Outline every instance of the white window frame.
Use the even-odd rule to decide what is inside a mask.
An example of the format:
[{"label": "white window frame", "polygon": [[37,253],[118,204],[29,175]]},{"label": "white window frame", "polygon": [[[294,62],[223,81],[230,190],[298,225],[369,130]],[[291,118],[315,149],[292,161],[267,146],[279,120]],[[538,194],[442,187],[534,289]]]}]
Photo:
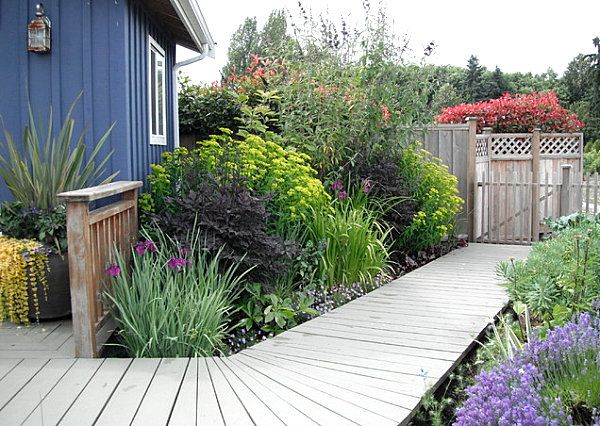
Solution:
[{"label": "white window frame", "polygon": [[[166,92],[166,58],[165,51],[155,39],[148,35],[148,95],[149,117],[148,121],[150,138],[150,145],[167,145],[167,128],[166,105],[167,101]],[[158,91],[158,73],[159,67],[155,65],[155,70],[156,76],[155,81],[157,97],[155,103],[153,103],[152,94],[153,90],[152,83],[152,51],[158,57],[162,58],[162,75],[163,81],[161,94]],[[159,118],[158,108],[159,102],[158,103],[159,96],[162,96],[162,135],[158,131],[160,123],[156,122],[156,132],[154,132],[152,127],[153,121],[153,117]]]}]

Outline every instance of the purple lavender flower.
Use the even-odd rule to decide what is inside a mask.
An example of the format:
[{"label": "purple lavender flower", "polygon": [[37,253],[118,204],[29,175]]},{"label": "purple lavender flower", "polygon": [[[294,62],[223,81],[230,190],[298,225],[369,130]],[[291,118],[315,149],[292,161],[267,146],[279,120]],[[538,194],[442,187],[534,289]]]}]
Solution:
[{"label": "purple lavender flower", "polygon": [[113,264],[104,270],[110,276],[114,278],[120,275],[121,271],[121,269],[117,264]]},{"label": "purple lavender flower", "polygon": [[337,180],[332,183],[331,187],[333,191],[339,191],[344,189],[344,186],[342,182],[338,180]]},{"label": "purple lavender flower", "polygon": [[337,195],[338,197],[338,199],[343,200],[348,198],[348,193],[345,191],[339,191]]},{"label": "purple lavender flower", "polygon": [[185,258],[173,257],[167,262],[167,266],[173,270],[179,271],[183,270],[184,267],[187,266],[191,265],[191,262]]},{"label": "purple lavender flower", "polygon": [[571,322],[549,332],[545,341],[535,338],[511,359],[504,360],[494,369],[480,373],[476,378],[476,383],[467,390],[468,398],[463,407],[458,410],[455,426],[520,424],[527,425],[573,425],[573,419],[564,412],[564,405],[559,398],[542,398],[543,390],[556,385],[566,375],[573,374],[573,366],[582,366],[575,369],[581,373],[586,366],[599,368],[600,360],[597,356],[600,352],[600,319],[584,312]]}]

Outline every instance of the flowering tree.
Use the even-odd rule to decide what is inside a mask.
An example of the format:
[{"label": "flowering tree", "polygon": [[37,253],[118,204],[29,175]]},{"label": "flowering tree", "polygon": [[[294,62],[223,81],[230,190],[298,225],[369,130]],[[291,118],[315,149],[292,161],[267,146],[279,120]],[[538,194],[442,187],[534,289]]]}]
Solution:
[{"label": "flowering tree", "polygon": [[584,125],[578,118],[576,114],[569,113],[566,109],[559,105],[557,95],[553,92],[542,93],[522,94],[515,95],[505,94],[497,99],[466,104],[462,104],[443,109],[441,113],[436,118],[436,123],[464,123],[467,117],[476,117],[480,118],[478,125],[479,132],[484,127],[491,127],[494,132],[502,133],[519,132],[530,132],[534,128],[539,127],[545,132],[571,132],[580,130]]}]

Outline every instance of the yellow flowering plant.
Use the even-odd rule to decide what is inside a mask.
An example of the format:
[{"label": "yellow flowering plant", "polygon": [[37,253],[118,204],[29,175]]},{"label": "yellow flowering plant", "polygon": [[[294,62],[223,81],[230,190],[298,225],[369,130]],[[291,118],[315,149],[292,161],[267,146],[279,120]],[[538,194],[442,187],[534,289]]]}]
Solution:
[{"label": "yellow flowering plant", "polygon": [[29,324],[30,303],[33,308],[33,312],[38,317],[39,311],[38,288],[44,289],[42,294],[47,295],[47,284],[46,277],[49,269],[47,252],[46,248],[36,241],[24,239],[17,239],[0,235],[0,321],[8,320],[14,323]]},{"label": "yellow flowering plant", "polygon": [[222,135],[213,135],[207,140],[198,142],[198,147],[190,152],[184,148],[178,148],[174,152],[163,154],[163,160],[160,165],[153,165],[151,174],[148,178],[152,191],[141,200],[141,209],[148,211],[160,211],[166,197],[184,194],[194,187],[194,178],[202,178],[206,173],[223,177],[242,176],[249,190],[258,195],[272,195],[267,204],[271,225],[278,230],[284,230],[292,223],[305,218],[310,209],[320,209],[329,207],[330,199],[321,182],[316,176],[316,172],[310,165],[310,156],[290,149],[285,149],[277,143],[252,134],[240,135],[240,140],[234,139],[230,130],[222,129]]},{"label": "yellow flowering plant", "polygon": [[440,159],[431,155],[428,151],[424,150],[420,143],[415,143],[404,149],[399,161],[399,168],[400,174],[414,190],[414,195],[417,205],[417,210],[410,225],[402,232],[400,244],[410,250],[417,251],[439,243],[446,236],[452,235],[457,214],[462,210],[463,201],[458,195],[457,178],[449,172],[447,166],[443,165]]}]

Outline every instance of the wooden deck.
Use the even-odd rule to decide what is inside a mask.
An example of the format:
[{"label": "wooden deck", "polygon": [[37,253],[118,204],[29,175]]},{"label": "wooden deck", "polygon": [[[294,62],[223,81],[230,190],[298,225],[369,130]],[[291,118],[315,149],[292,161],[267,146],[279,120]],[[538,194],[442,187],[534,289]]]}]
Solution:
[{"label": "wooden deck", "polygon": [[495,264],[508,256],[526,257],[529,247],[474,244],[437,260],[359,299],[275,337],[227,358],[174,359],[81,359],[38,357],[40,351],[6,350],[5,335],[0,335],[0,425],[183,425],[351,425],[387,425],[406,424],[417,408],[426,389],[440,384],[470,349],[491,318],[501,311],[507,300],[503,289],[495,285]]},{"label": "wooden deck", "polygon": [[56,358],[73,358],[74,354],[74,350],[72,324],[70,319],[56,321],[46,322],[29,326],[22,326],[9,323],[0,323],[0,359],[5,358],[43,358],[47,359]]}]

